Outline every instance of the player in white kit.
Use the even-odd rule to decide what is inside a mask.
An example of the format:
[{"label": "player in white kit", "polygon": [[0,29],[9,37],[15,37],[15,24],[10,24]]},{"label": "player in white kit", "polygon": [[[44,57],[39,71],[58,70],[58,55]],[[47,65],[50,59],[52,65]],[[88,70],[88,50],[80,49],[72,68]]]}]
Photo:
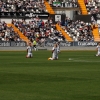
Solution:
[{"label": "player in white kit", "polygon": [[58,53],[57,50],[57,44],[54,44],[54,47],[52,49],[52,59],[51,57],[47,59],[50,60],[57,60]]},{"label": "player in white kit", "polygon": [[29,43],[27,47],[27,53],[26,58],[32,58],[33,56],[32,52],[32,48],[33,48],[31,43]]},{"label": "player in white kit", "polygon": [[58,54],[60,53],[60,42],[58,42],[57,45],[57,54],[58,52],[57,57],[58,60]]},{"label": "player in white kit", "polygon": [[96,48],[97,52],[96,56],[100,56],[100,42],[99,42]]}]

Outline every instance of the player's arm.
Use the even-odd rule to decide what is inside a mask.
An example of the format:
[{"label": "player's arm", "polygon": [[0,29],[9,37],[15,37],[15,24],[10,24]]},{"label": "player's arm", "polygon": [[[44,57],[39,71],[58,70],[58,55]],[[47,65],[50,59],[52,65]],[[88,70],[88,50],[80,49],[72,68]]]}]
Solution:
[{"label": "player's arm", "polygon": [[28,46],[27,48],[27,54],[28,52]]},{"label": "player's arm", "polygon": [[60,48],[58,48],[57,51],[60,52]]},{"label": "player's arm", "polygon": [[96,51],[98,51],[98,45],[96,48]]},{"label": "player's arm", "polygon": [[52,54],[54,51],[55,50],[52,50]]},{"label": "player's arm", "polygon": [[55,49],[53,47],[52,52],[53,53]]}]

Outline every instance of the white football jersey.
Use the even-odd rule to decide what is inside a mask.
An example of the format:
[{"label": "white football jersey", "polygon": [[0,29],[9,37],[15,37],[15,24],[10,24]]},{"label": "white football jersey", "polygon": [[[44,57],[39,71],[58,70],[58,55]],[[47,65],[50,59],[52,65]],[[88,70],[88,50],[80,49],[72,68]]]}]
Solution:
[{"label": "white football jersey", "polygon": [[57,46],[57,51],[60,52],[60,45]]},{"label": "white football jersey", "polygon": [[52,49],[54,54],[57,54],[57,47],[53,47]]},{"label": "white football jersey", "polygon": [[27,47],[28,53],[32,53],[32,48],[33,47],[29,46]]},{"label": "white football jersey", "polygon": [[99,45],[97,46],[98,52],[100,52],[100,46]]}]

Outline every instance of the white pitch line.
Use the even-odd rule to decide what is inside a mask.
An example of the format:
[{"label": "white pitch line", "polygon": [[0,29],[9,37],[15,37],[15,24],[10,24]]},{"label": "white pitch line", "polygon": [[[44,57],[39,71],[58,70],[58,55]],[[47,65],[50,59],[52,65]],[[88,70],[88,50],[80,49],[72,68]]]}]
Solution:
[{"label": "white pitch line", "polygon": [[[82,60],[77,60],[71,59],[73,60],[61,61],[59,62],[72,62],[70,63],[75,62],[86,62],[89,63],[87,62],[93,63],[100,62],[100,61],[94,61]],[[15,64],[26,64],[39,63],[44,63],[42,62],[10,62],[8,63]],[[56,62],[58,62],[57,60]],[[52,62],[52,61],[51,60],[51,62]]]},{"label": "white pitch line", "polygon": [[[40,62],[8,62],[11,63],[15,64],[18,63],[40,63]],[[44,62],[41,62],[41,64],[42,63]]]},{"label": "white pitch line", "polygon": [[77,58],[69,58],[69,61],[78,62],[100,62],[100,61],[94,61],[84,60],[80,60],[81,57]]}]

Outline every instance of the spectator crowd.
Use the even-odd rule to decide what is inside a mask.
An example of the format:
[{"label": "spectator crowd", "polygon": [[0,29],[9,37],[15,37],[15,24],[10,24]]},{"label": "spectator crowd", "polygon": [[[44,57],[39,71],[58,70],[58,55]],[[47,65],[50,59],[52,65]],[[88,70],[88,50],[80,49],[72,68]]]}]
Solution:
[{"label": "spectator crowd", "polygon": [[96,21],[97,21],[97,18],[100,18],[100,0],[85,0],[85,4],[89,15],[93,15]]},{"label": "spectator crowd", "polygon": [[74,41],[88,41],[86,42],[90,41],[94,41],[93,34],[92,33],[92,29],[91,24],[93,23],[86,23],[82,21],[79,20],[75,21],[71,20],[70,18],[66,17],[65,22],[65,28],[64,28],[66,33],[70,34],[68,35],[72,37]]},{"label": "spectator crowd", "polygon": [[47,12],[44,4],[44,0],[0,0],[0,12],[29,12],[38,13],[42,13]]},{"label": "spectator crowd", "polygon": [[98,0],[85,0],[85,4],[88,12],[88,14],[98,14],[100,11],[100,9],[98,8],[100,8],[98,4],[100,3],[100,1]]},{"label": "spectator crowd", "polygon": [[[23,34],[31,41],[35,40],[34,39],[39,43],[41,44],[46,41],[66,41],[64,37],[61,32],[57,30],[52,18],[48,18],[48,20],[47,21],[43,21],[43,20],[37,17],[33,18],[29,21],[25,21],[24,19],[20,20],[12,19],[12,24],[14,24],[22,33]],[[64,26],[61,25],[61,26],[70,37],[73,38],[74,41],[94,41],[93,34],[92,35],[92,30],[91,23],[86,23],[82,21],[79,20],[75,21],[71,20],[70,18],[66,17],[64,24]],[[13,31],[15,30],[11,27],[8,27],[6,23],[4,22],[0,22],[0,40],[3,41],[22,41],[16,32]]]},{"label": "spectator crowd", "polygon": [[[61,32],[56,29],[56,26],[52,18],[49,17],[47,20],[48,21],[45,21],[41,19],[37,16],[38,17],[34,17],[29,21],[27,22],[26,20],[22,19],[23,20],[12,19],[12,24],[14,24],[22,33],[23,34],[27,37],[28,37],[29,40],[33,41],[34,39],[41,44],[42,43],[45,41],[49,40],[50,41],[65,41],[65,39]],[[26,12],[42,13],[47,12],[47,11],[44,4],[44,0],[12,0],[14,1],[8,0],[0,0],[0,12]],[[79,20],[75,21],[71,20],[70,18],[66,17],[63,28],[61,23],[61,27],[65,30],[66,34],[70,34],[68,35],[73,38],[74,41],[94,41],[94,39],[92,33],[92,29],[91,24],[95,22],[94,18],[92,17],[91,23],[86,23],[82,21]],[[2,23],[0,20],[0,41],[22,41],[19,36],[14,30],[12,27],[8,27],[6,23],[3,21]],[[48,0],[49,4],[54,7],[78,7],[77,0]],[[97,14],[100,12],[98,4],[100,1],[98,0],[85,0],[86,7],[88,12],[88,14]],[[100,24],[99,26],[99,31],[100,29]]]},{"label": "spectator crowd", "polygon": [[32,17],[31,21],[27,22],[24,20],[12,20],[12,23],[27,37],[28,37],[29,40],[34,41],[32,40],[36,39],[36,41],[40,43],[40,44],[45,41],[49,40],[50,41],[55,41],[59,40],[60,41],[64,41],[65,39],[62,34],[61,32],[57,31],[55,24],[53,22],[52,18],[48,18],[48,20],[47,21],[43,21],[43,20],[37,17],[33,18]]},{"label": "spectator crowd", "polygon": [[14,30],[12,27],[8,27],[7,25],[8,24],[4,22],[6,21],[0,21],[0,41],[22,41],[19,36]]}]

